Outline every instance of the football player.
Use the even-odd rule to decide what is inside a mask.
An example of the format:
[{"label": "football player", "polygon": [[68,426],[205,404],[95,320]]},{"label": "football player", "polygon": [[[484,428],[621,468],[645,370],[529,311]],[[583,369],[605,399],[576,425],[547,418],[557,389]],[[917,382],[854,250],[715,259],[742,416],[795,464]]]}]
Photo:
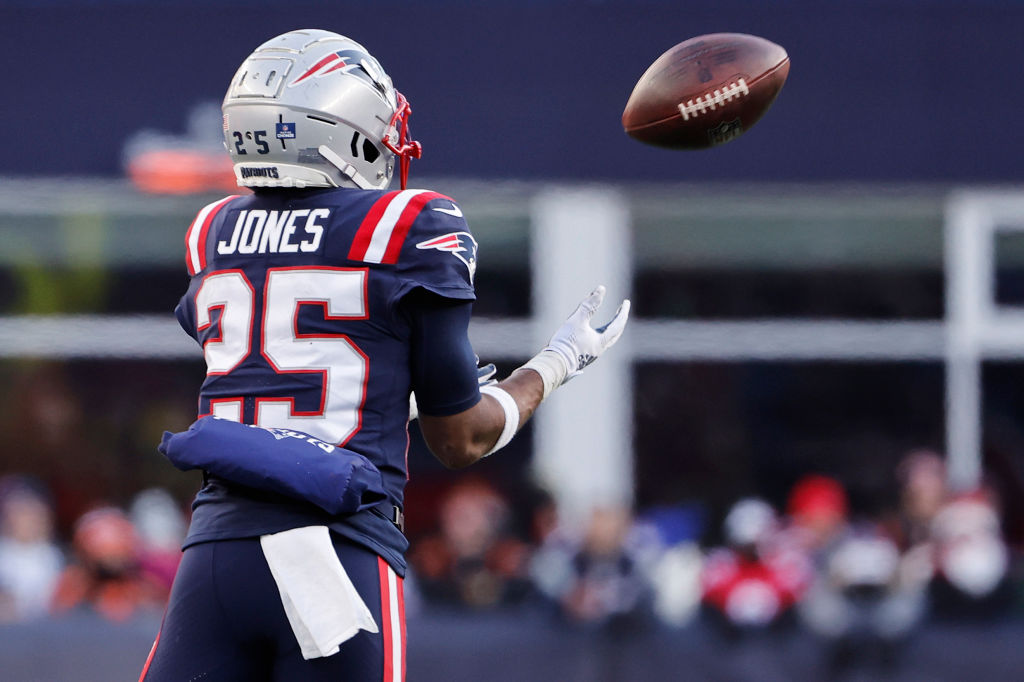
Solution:
[{"label": "football player", "polygon": [[[594,290],[534,358],[500,382],[483,385],[468,337],[477,246],[458,205],[446,195],[406,187],[409,160],[421,156],[421,145],[409,137],[409,105],[373,56],[352,39],[323,30],[298,30],[268,40],[241,64],[223,101],[224,136],[239,184],[253,193],[228,197],[202,208],[186,235],[186,265],[193,280],[175,311],[182,326],[203,348],[208,371],[199,397],[200,424],[239,428],[237,448],[228,440],[202,442],[230,464],[206,467],[165,619],[142,674],[142,680],[403,680],[405,631],[402,590],[407,542],[401,530],[411,392],[424,439],[435,456],[449,468],[465,467],[505,446],[552,390],[579,373],[618,339],[626,323],[630,303],[625,300],[610,322],[597,330],[589,324],[605,293],[602,286]],[[261,466],[278,441],[321,445],[341,458],[352,453],[375,466],[386,500],[355,513],[331,513],[316,504],[319,480],[309,480],[302,459],[270,475]],[[259,483],[277,475],[291,479],[285,488]],[[402,190],[387,191],[397,167]],[[249,437],[265,435],[270,447]]]}]

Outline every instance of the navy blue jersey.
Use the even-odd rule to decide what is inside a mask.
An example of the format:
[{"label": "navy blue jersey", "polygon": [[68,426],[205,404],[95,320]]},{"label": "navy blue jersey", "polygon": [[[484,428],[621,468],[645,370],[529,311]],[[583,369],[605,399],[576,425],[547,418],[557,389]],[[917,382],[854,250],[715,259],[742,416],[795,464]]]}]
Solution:
[{"label": "navy blue jersey", "polygon": [[[183,328],[203,346],[208,372],[200,392],[199,413],[263,426],[297,430],[364,455],[380,470],[388,496],[400,507],[407,478],[407,425],[412,331],[401,302],[412,290],[424,290],[446,299],[472,301],[477,248],[459,208],[446,196],[423,190],[385,191],[349,189],[293,191],[279,190],[223,199],[202,209],[186,236],[187,265],[193,281],[175,311]],[[211,479],[196,499],[190,542],[275,532],[304,523],[300,517],[317,512]],[[475,405],[480,396],[475,387],[455,400],[448,398],[442,410],[426,410],[430,414],[453,414]]]}]

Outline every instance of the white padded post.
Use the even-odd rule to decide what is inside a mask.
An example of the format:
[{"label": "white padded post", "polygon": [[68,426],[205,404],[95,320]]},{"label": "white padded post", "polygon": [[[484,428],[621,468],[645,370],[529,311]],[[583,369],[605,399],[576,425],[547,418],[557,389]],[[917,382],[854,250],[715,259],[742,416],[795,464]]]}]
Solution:
[{"label": "white padded post", "polygon": [[[629,347],[629,325],[621,340],[578,377],[554,391],[537,413],[535,430],[534,471],[540,483],[553,494],[563,519],[581,519],[595,506],[630,505],[633,499],[632,404],[631,353]],[[595,327],[609,321],[620,301],[629,295],[632,265],[628,207],[624,198],[612,189],[595,187],[584,189],[563,189],[544,192],[535,198],[531,207],[531,259],[533,271],[534,347],[540,349],[586,295],[599,283],[607,286],[606,300],[593,319]]]}]

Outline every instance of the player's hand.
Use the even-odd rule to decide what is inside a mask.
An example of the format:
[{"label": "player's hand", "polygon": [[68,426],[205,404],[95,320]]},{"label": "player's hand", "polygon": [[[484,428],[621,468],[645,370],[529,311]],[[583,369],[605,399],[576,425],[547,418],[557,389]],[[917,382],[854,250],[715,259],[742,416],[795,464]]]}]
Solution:
[{"label": "player's hand", "polygon": [[591,320],[605,297],[605,287],[601,284],[589,294],[550,339],[545,350],[555,351],[565,360],[567,372],[563,383],[579,374],[618,340],[624,331],[630,308],[630,302],[627,298],[620,305],[612,319],[605,325],[596,329],[591,327]]},{"label": "player's hand", "polygon": [[[483,366],[478,366],[477,370],[479,387],[498,383],[495,377],[497,369],[493,363],[489,363]],[[410,401],[409,422],[418,418],[418,409],[414,391],[410,395]],[[479,365],[479,356],[474,356],[478,365]]]},{"label": "player's hand", "polygon": [[522,367],[537,371],[543,381],[545,398],[556,388],[579,374],[618,340],[625,328],[630,308],[630,300],[624,300],[609,323],[595,329],[591,325],[591,320],[604,299],[605,287],[600,285],[582,301],[573,313],[551,338],[546,347]]}]

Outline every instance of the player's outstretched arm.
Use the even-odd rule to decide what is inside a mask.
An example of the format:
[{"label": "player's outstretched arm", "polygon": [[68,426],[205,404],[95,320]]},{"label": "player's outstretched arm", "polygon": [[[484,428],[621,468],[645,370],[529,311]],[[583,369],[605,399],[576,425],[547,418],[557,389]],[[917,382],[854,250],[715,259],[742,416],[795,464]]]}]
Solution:
[{"label": "player's outstretched arm", "polygon": [[421,431],[430,449],[440,461],[450,468],[465,467],[503,447],[528,420],[543,400],[556,388],[579,374],[618,340],[625,328],[630,308],[630,300],[624,300],[609,323],[596,329],[591,326],[591,320],[604,299],[605,287],[599,286],[585,298],[539,353],[500,383],[481,388],[482,400],[473,407],[458,414],[442,417],[420,416]]},{"label": "player's outstretched arm", "polygon": [[[428,446],[437,459],[450,468],[456,469],[468,466],[494,451],[506,425],[506,411],[502,403],[485,389],[481,389],[482,399],[474,407],[454,415],[442,417],[419,415],[420,429]],[[490,387],[503,391],[515,405],[515,410],[509,410],[515,421],[513,435],[528,420],[542,400],[544,387],[537,373],[517,370],[506,379]]]}]

